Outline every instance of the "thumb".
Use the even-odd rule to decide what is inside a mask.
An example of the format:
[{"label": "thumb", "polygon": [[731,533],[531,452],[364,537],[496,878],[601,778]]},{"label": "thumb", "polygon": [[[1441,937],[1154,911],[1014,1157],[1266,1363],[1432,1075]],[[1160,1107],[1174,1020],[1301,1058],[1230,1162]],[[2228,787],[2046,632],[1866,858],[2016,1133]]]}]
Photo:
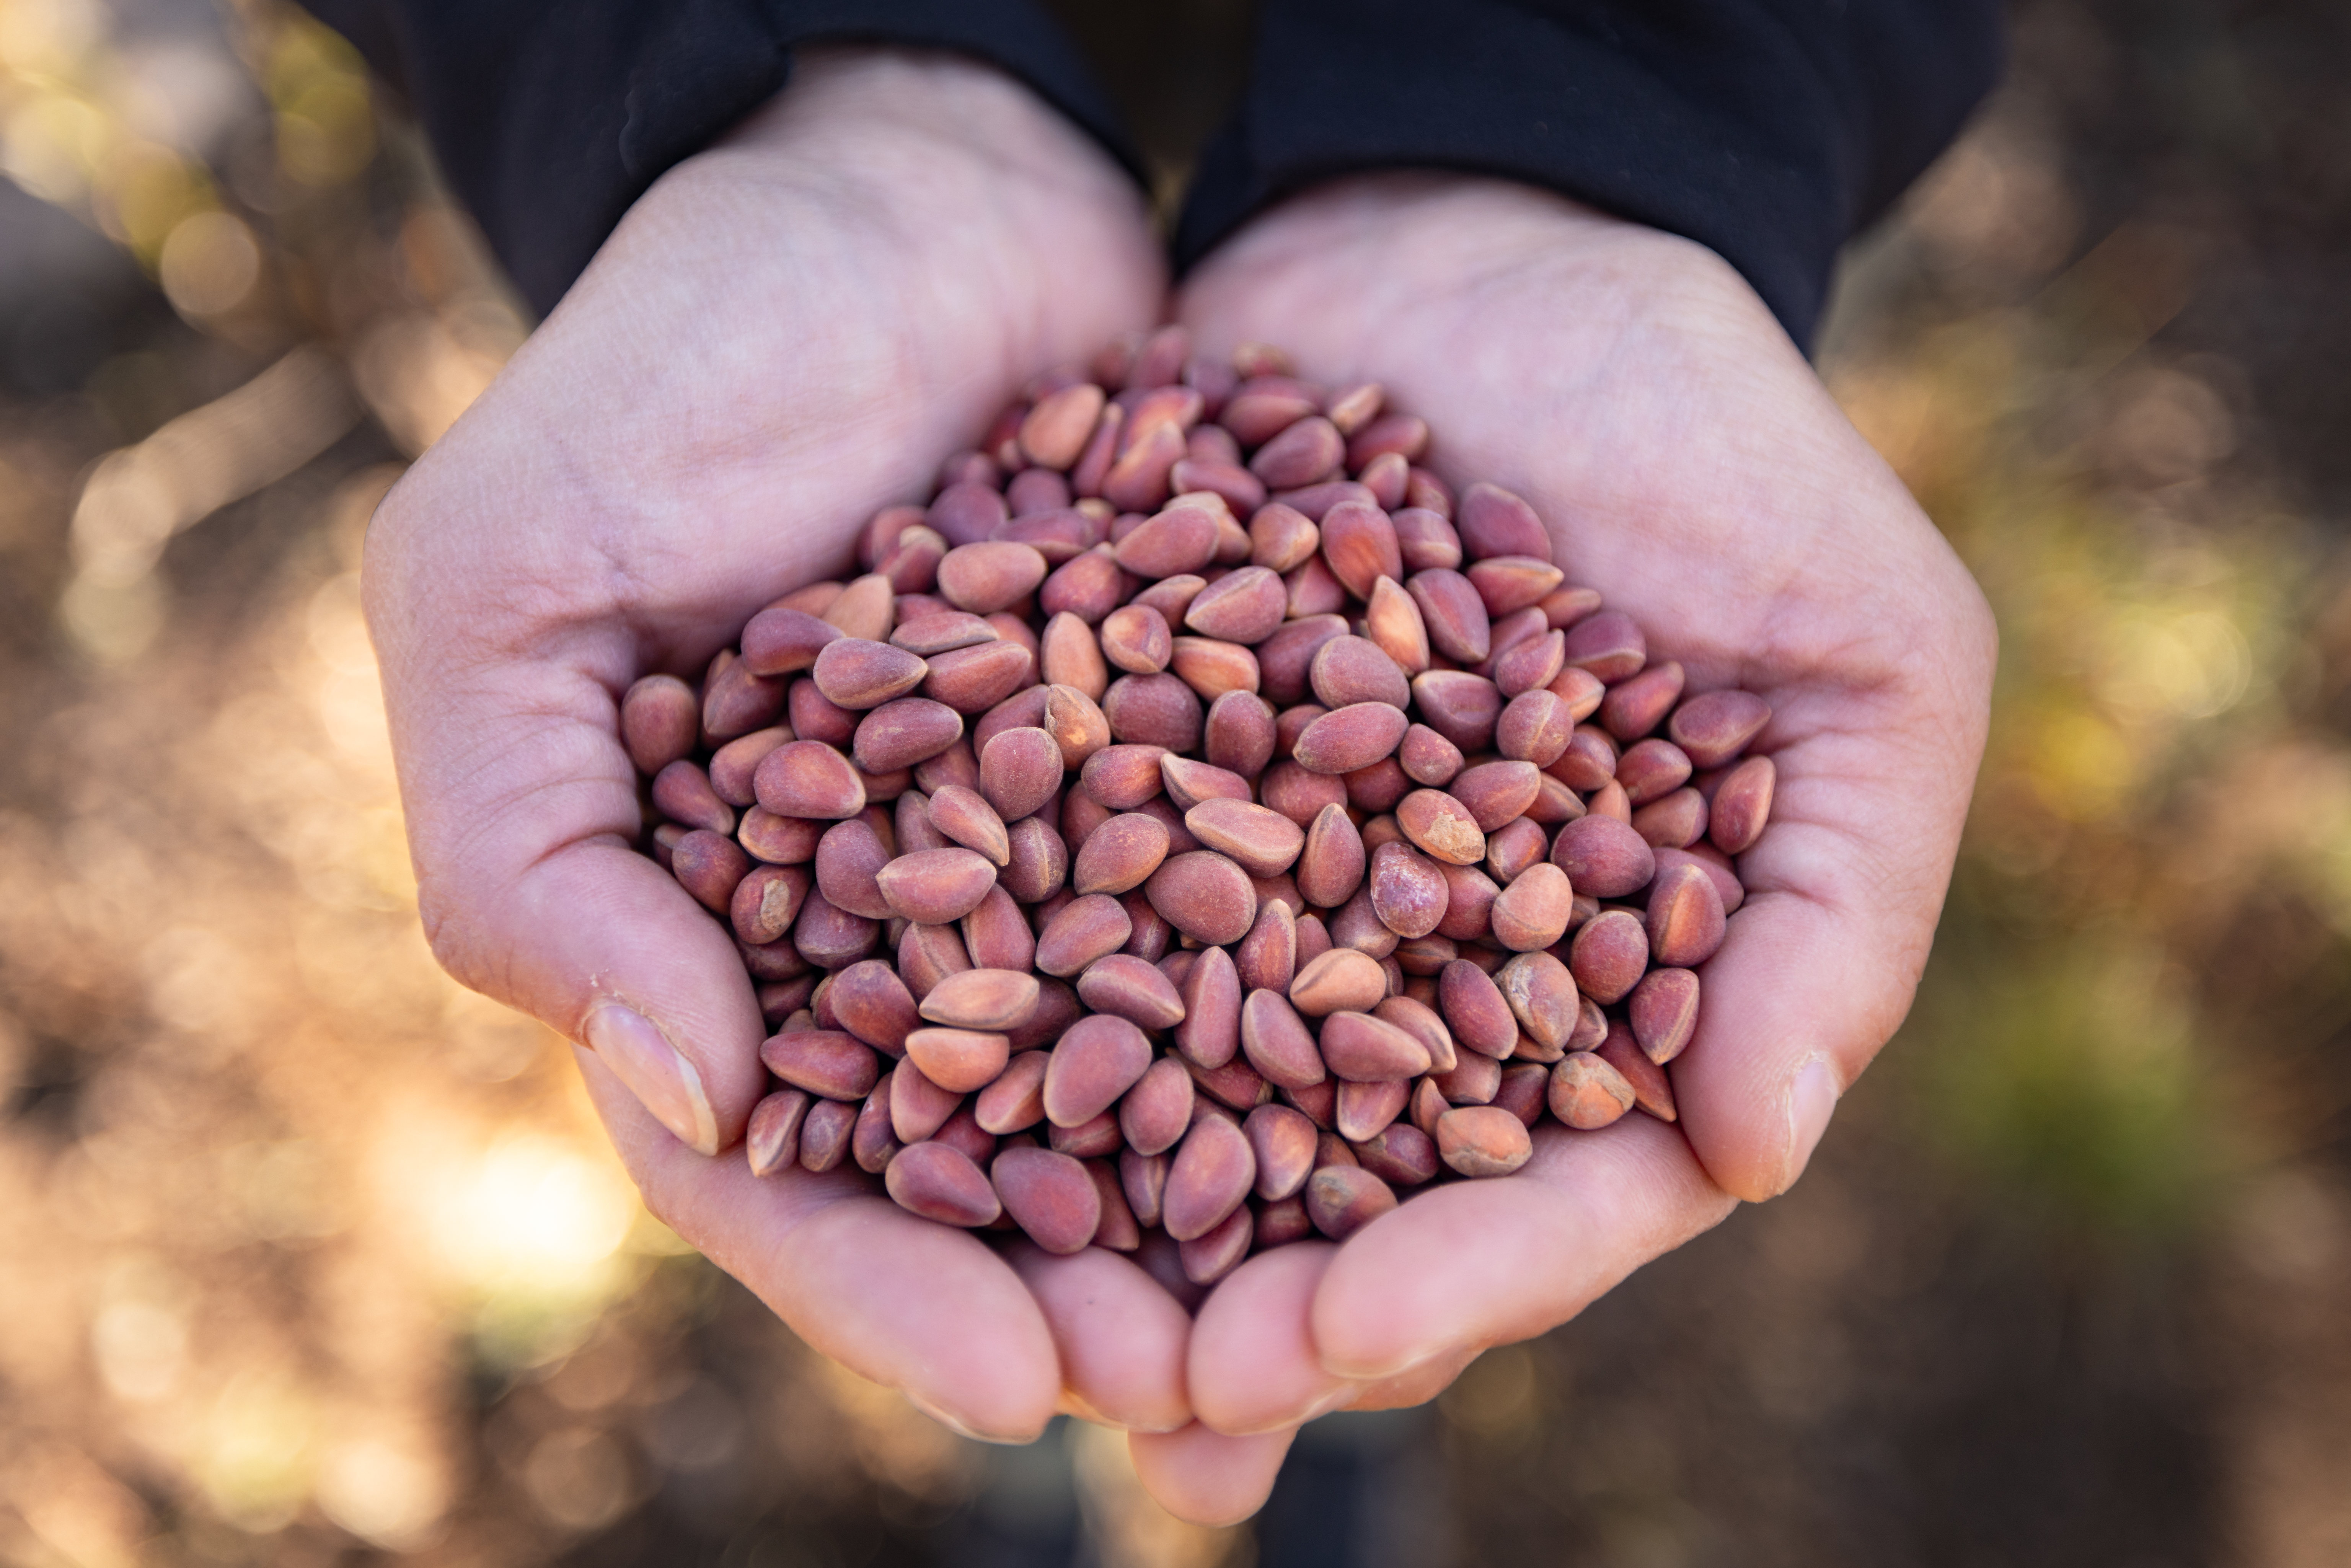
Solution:
[{"label": "thumb", "polygon": [[436,957],[462,983],[537,1017],[592,1051],[678,1141],[706,1155],[737,1142],[766,1080],[758,1051],[766,1030],[750,982],[728,932],[655,862],[632,848],[641,821],[633,769],[619,737],[615,688],[627,677],[617,636],[593,654],[610,672],[559,662],[486,660],[471,670],[387,660],[387,697],[424,925]]}]

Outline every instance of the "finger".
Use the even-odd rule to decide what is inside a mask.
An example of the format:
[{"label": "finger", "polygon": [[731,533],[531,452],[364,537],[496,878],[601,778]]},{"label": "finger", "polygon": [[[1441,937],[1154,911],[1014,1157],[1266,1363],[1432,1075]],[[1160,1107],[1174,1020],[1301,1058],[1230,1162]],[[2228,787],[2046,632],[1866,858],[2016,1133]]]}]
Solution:
[{"label": "finger", "polygon": [[734,1145],[766,1082],[757,1052],[766,1031],[750,983],[726,925],[695,901],[660,864],[632,848],[641,821],[633,770],[619,739],[614,691],[626,683],[625,652],[601,641],[565,658],[491,660],[468,669],[453,658],[414,655],[423,669],[387,670],[387,693],[423,919],[436,956],[459,981],[528,1012],[593,1050],[674,1137],[703,1155]]},{"label": "finger", "polygon": [[861,1172],[838,1171],[819,1176],[797,1170],[756,1178],[743,1159],[704,1159],[671,1138],[594,1053],[576,1051],[591,1099],[652,1211],[751,1291],[811,1347],[872,1381],[900,1389],[919,1407],[967,1436],[992,1441],[1024,1443],[1039,1437],[1052,1414],[1061,1379],[1052,1335],[1037,1304],[1012,1269],[974,1236],[912,1215],[879,1195]]},{"label": "finger", "polygon": [[[1574,1132],[1551,1127],[1537,1134],[1534,1157],[1513,1176],[1447,1185],[1422,1194],[1364,1228],[1341,1247],[1317,1288],[1310,1316],[1321,1364],[1334,1375],[1368,1381],[1395,1378],[1432,1359],[1533,1336],[1568,1320],[1639,1266],[1718,1223],[1735,1202],[1709,1181],[1676,1130],[1637,1113],[1604,1132]],[[1196,1368],[1194,1401],[1208,1408],[1226,1395],[1206,1386]]]},{"label": "finger", "polygon": [[1464,1347],[1419,1363],[1395,1376],[1360,1385],[1354,1397],[1344,1407],[1350,1410],[1363,1412],[1414,1407],[1438,1396],[1483,1351],[1473,1347]]},{"label": "finger", "polygon": [[1064,1388],[1088,1419],[1144,1432],[1171,1432],[1193,1418],[1186,1391],[1185,1361],[1192,1324],[1179,1303],[1135,1263],[1110,1250],[1093,1247],[1060,1258],[1025,1242],[1011,1248],[1008,1260],[1040,1307],[1058,1350]]},{"label": "finger", "polygon": [[1702,968],[1698,1030],[1670,1070],[1684,1134],[1715,1181],[1740,1198],[1757,1202],[1787,1189],[1803,1171],[1841,1095],[1898,1028],[1916,992],[1939,915],[1970,786],[1979,744],[1948,745],[1900,682],[1868,694],[1802,685],[1771,692],[1777,783],[1771,828],[1738,864],[1749,896],[1729,922],[1723,946]]},{"label": "finger", "polygon": [[1128,1444],[1138,1479],[1147,1492],[1172,1514],[1198,1525],[1219,1526],[1238,1523],[1258,1511],[1267,1500],[1295,1433],[1291,1429],[1242,1437],[1220,1435],[1196,1422],[1166,1434],[1133,1433]]},{"label": "finger", "polygon": [[1339,1249],[1325,1241],[1300,1241],[1252,1257],[1219,1283],[1202,1304],[1194,1322],[1188,1361],[1194,1408],[1204,1426],[1228,1435],[1254,1435],[1296,1427],[1322,1413],[1346,1405],[1364,1390],[1360,1383],[1326,1372],[1317,1355],[1310,1322],[1314,1293]]}]

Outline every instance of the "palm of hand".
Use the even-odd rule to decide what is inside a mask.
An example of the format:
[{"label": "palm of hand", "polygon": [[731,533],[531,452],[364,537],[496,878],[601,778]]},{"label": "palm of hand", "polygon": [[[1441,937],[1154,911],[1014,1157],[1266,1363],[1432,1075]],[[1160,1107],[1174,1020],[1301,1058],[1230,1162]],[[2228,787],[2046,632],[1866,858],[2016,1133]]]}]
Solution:
[{"label": "palm of hand", "polygon": [[1456,482],[1489,477],[1525,495],[1549,522],[1570,581],[1597,587],[1687,671],[1693,690],[1740,685],[1770,700],[1775,716],[1761,742],[1781,770],[1771,832],[1740,865],[1750,895],[1707,971],[1699,1034],[1674,1068],[1679,1127],[1635,1115],[1600,1134],[1546,1130],[1532,1163],[1515,1177],[1445,1187],[1405,1205],[1340,1247],[1298,1246],[1249,1260],[1201,1309],[1189,1353],[1190,1396],[1202,1420],[1227,1433],[1275,1430],[1319,1409],[1416,1401],[1441,1388],[1480,1347],[1536,1334],[1572,1315],[1643,1262],[1795,1179],[1833,1103],[1901,1020],[1925,959],[1983,741],[1994,638],[1971,580],[1742,283],[1698,248],[1524,190],[1477,182],[1385,179],[1330,188],[1261,220],[1186,283],[1182,316],[1208,350],[1255,339],[1281,342],[1314,374],[1376,380],[1437,426],[1437,465]]},{"label": "palm of hand", "polygon": [[752,612],[833,568],[874,509],[924,493],[943,454],[971,439],[1029,374],[1154,319],[1164,275],[1133,188],[1081,135],[992,72],[952,61],[803,56],[794,89],[718,149],[683,165],[638,204],[569,296],[475,408],[402,481],[371,528],[366,580],[425,920],[437,954],[456,977],[598,1048],[579,1053],[593,1097],[652,1209],[756,1291],[814,1345],[969,1430],[1033,1437],[1071,1380],[1115,1419],[1144,1427],[1181,1422],[1183,1313],[1138,1270],[1109,1257],[1002,1260],[971,1237],[914,1219],[850,1174],[756,1182],[739,1157],[703,1157],[736,1145],[763,1085],[761,1019],[730,938],[637,850],[638,784],[617,735],[617,695],[649,669],[694,674]]}]

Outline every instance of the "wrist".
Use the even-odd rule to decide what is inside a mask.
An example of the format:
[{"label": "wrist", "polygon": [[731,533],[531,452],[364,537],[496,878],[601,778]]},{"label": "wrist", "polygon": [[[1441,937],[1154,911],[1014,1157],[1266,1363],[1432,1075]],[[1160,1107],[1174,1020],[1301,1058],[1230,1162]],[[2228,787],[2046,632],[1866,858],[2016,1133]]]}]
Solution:
[{"label": "wrist", "polygon": [[1214,314],[1225,300],[1273,289],[1328,290],[1334,276],[1343,278],[1364,322],[1424,311],[1431,298],[1451,298],[1479,312],[1498,303],[1548,306],[1600,328],[1667,317],[1689,328],[1710,322],[1745,333],[1771,325],[1769,310],[1742,277],[1716,253],[1691,240],[1606,213],[1539,187],[1502,179],[1423,172],[1396,172],[1340,178],[1313,187],[1263,212],[1207,257],[1185,283],[1188,305]]}]

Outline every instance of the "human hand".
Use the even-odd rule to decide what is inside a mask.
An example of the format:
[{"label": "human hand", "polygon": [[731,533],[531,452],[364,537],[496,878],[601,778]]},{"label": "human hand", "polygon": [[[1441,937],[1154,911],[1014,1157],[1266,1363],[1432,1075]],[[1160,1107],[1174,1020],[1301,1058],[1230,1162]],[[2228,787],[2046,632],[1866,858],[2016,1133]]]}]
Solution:
[{"label": "human hand", "polygon": [[1520,186],[1454,177],[1382,176],[1326,186],[1261,218],[1206,262],[1184,287],[1181,314],[1204,352],[1255,339],[1283,345],[1311,377],[1375,380],[1438,431],[1433,465],[1455,483],[1488,478],[1522,494],[1547,521],[1570,582],[1595,587],[1687,670],[1692,690],[1740,686],[1766,697],[1774,715],[1758,746],[1779,768],[1771,831],[1739,864],[1749,895],[1708,965],[1698,1037],[1672,1067],[1678,1125],[1635,1114],[1598,1134],[1544,1128],[1531,1163],[1511,1177],[1449,1185],[1405,1204],[1340,1246],[1305,1242],[1253,1258],[1220,1284],[1197,1314],[1187,1364],[1196,1427],[1134,1443],[1146,1479],[1178,1512],[1229,1519],[1258,1506],[1294,1426],[1323,1410],[1429,1398],[1485,1346],[1527,1338],[1567,1320],[1643,1263],[1797,1179],[1835,1104],[1907,1013],[1934,932],[1984,739],[1996,636],[1986,604],[1964,569],[1742,280],[1703,248]]},{"label": "human hand", "polygon": [[639,674],[664,669],[693,678],[767,601],[838,570],[873,510],[925,494],[942,455],[972,439],[1030,374],[1155,320],[1165,279],[1134,187],[1092,143],[1008,78],[958,59],[875,51],[804,51],[792,86],[718,146],[678,166],[636,204],[571,292],[478,402],[397,485],[371,528],[364,574],[426,927],[437,957],[461,981],[536,1016],[575,1040],[595,1103],[653,1212],[750,1287],[814,1346],[970,1432],[1022,1440],[1040,1431],[1069,1382],[1078,1402],[1127,1426],[1181,1423],[1184,1314],[1139,1269],[1102,1252],[1061,1260],[1017,1248],[1010,1256],[897,1208],[856,1172],[753,1178],[736,1147],[763,1085],[760,1012],[731,938],[636,843],[639,786],[618,734],[617,699]]}]

